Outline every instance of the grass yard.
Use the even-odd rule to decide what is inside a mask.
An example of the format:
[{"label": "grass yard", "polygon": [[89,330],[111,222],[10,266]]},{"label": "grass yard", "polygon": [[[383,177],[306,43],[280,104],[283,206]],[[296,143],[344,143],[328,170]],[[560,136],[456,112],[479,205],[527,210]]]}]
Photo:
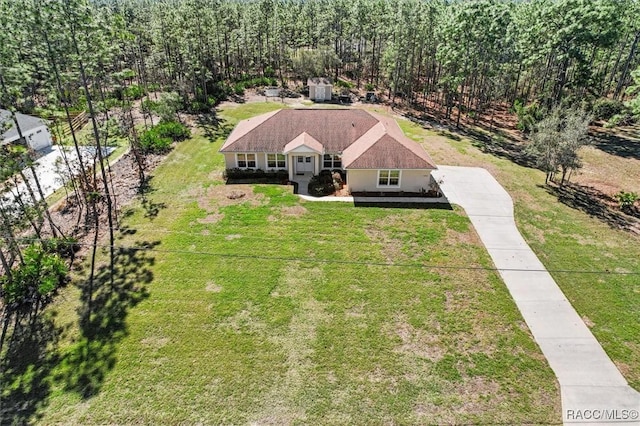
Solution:
[{"label": "grass yard", "polygon": [[[562,203],[544,187],[544,174],[537,170],[520,166],[507,159],[494,156],[482,152],[482,143],[466,138],[449,138],[423,129],[407,120],[398,121],[408,136],[425,141],[425,147],[438,164],[477,166],[487,168],[514,198],[516,221],[521,232],[529,244],[551,273],[562,290],[632,387],[640,391],[640,275],[640,238],[632,233],[612,228],[596,216],[592,216]],[[640,179],[640,159],[629,156],[616,158],[594,147],[586,147],[583,153],[586,176],[578,178],[622,183],[627,188],[631,186],[629,176],[637,175],[636,186]],[[582,271],[587,273],[552,272],[561,270]],[[612,274],[588,273],[595,271],[612,271]],[[612,170],[611,163],[617,164],[617,171]]]},{"label": "grass yard", "polygon": [[[523,322],[503,283],[495,272],[467,267],[491,267],[491,262],[462,210],[375,208],[355,208],[349,204],[303,202],[285,186],[225,186],[220,179],[223,161],[217,150],[221,144],[198,136],[179,145],[156,171],[152,183],[154,191],[126,217],[118,246],[148,248],[144,250],[122,250],[118,257],[118,272],[111,287],[106,270],[99,273],[102,284],[91,291],[82,284],[69,288],[52,308],[40,334],[49,335],[48,350],[27,350],[39,341],[26,341],[20,357],[3,377],[3,413],[17,422],[37,418],[42,424],[239,424],[311,424],[556,423],[560,421],[559,390],[553,374]],[[271,108],[274,104],[249,104],[223,111],[228,124]],[[93,308],[87,314],[88,294]],[[20,407],[11,403],[27,399]]]}]

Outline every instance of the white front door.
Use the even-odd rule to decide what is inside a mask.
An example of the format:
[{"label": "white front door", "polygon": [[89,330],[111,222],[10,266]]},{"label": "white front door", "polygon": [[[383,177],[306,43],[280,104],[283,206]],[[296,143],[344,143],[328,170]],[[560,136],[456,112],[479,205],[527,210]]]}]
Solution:
[{"label": "white front door", "polygon": [[296,156],[296,174],[302,174],[308,172],[313,173],[314,170],[313,157],[309,156]]},{"label": "white front door", "polygon": [[315,100],[325,100],[325,87],[323,86],[318,86],[316,87],[315,96]]}]

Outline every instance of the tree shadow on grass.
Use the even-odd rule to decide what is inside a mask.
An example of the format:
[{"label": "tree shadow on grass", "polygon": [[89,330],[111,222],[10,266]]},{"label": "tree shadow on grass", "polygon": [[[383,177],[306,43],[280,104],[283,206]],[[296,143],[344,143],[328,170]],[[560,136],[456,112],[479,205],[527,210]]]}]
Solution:
[{"label": "tree shadow on grass", "polygon": [[146,287],[153,279],[151,268],[155,260],[146,251],[157,246],[160,242],[135,244],[137,248],[118,248],[115,258],[115,269],[112,283],[109,266],[100,266],[92,286],[87,280],[80,286],[82,293],[82,304],[79,311],[80,319],[80,337],[71,350],[66,353],[61,361],[62,371],[57,379],[63,383],[66,389],[77,393],[84,399],[98,394],[108,373],[114,368],[116,361],[115,357],[117,346],[128,333],[126,319],[128,311],[150,295]]},{"label": "tree shadow on grass", "polygon": [[636,139],[616,135],[609,132],[600,131],[590,132],[594,142],[594,147],[609,154],[625,158],[640,159],[640,141]]},{"label": "tree shadow on grass", "polygon": [[519,165],[530,168],[536,168],[535,158],[525,152],[526,145],[522,141],[515,138],[498,128],[489,129],[484,125],[476,124],[486,131],[482,131],[475,127],[466,126],[461,124],[458,128],[452,125],[448,126],[437,121],[431,116],[424,115],[420,116],[410,114],[406,114],[411,120],[426,128],[432,128],[441,136],[457,141],[461,141],[463,137],[470,139],[471,144],[483,152],[498,157],[507,159]]},{"label": "tree shadow on grass", "polygon": [[41,416],[42,409],[47,405],[52,389],[52,372],[59,361],[58,342],[63,332],[62,328],[56,327],[52,318],[46,315],[38,315],[33,323],[26,326],[20,326],[13,331],[6,351],[0,366],[0,424],[26,425],[36,422]]},{"label": "tree shadow on grass", "polygon": [[481,151],[485,153],[490,154],[497,157],[504,158],[518,165],[529,168],[536,168],[536,164],[535,157],[529,154],[525,150],[526,146],[523,142],[506,137],[502,135],[495,135],[489,136],[479,132],[471,130],[470,134],[472,137],[472,144]]},{"label": "tree shadow on grass", "polygon": [[149,194],[155,191],[150,183],[153,177],[152,175],[149,175],[139,187],[138,189],[138,193],[141,199],[141,204],[144,211],[144,217],[147,218],[152,219],[156,218],[159,213],[162,209],[166,208],[166,203],[162,202],[158,203],[153,201],[149,199]]},{"label": "tree shadow on grass", "polygon": [[234,126],[225,120],[219,117],[214,113],[209,114],[203,114],[199,115],[197,120],[199,127],[203,129],[205,137],[212,143],[217,141],[220,139],[226,139],[232,131]]},{"label": "tree shadow on grass", "polygon": [[610,203],[615,201],[608,195],[603,193],[592,187],[572,183],[568,183],[563,186],[547,185],[543,187],[548,193],[556,197],[559,201],[568,206],[582,211],[606,223],[612,228],[621,229],[640,234],[640,220],[634,217],[615,210],[610,207]]}]

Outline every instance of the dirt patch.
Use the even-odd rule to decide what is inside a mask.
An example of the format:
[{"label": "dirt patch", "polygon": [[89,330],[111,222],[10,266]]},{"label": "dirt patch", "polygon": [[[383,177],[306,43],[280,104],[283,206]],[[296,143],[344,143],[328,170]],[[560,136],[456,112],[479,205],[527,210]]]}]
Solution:
[{"label": "dirt patch", "polygon": [[360,304],[353,307],[345,311],[345,316],[348,318],[362,318],[366,316],[364,312],[364,304]]},{"label": "dirt patch", "polygon": [[[506,402],[503,390],[502,393],[498,382],[482,377],[473,377],[471,378],[465,378],[463,382],[450,385],[451,389],[447,390],[444,394],[458,395],[459,404],[455,411],[457,413],[464,413],[467,415],[481,415],[487,412],[494,412]],[[442,407],[431,401],[425,401],[416,404],[413,409],[413,415],[419,419],[429,418],[431,424],[434,413],[438,413],[438,417],[437,424],[453,424],[458,422],[456,415],[452,412],[442,412]],[[498,421],[495,423],[504,424],[512,424],[505,418],[504,421]]]},{"label": "dirt patch", "polygon": [[[388,263],[395,263],[402,262],[412,259],[418,259],[424,253],[424,247],[414,242],[412,236],[406,234],[413,231],[407,228],[406,224],[419,219],[418,214],[409,214],[407,215],[390,215],[377,220],[370,226],[364,229],[365,234],[372,242],[377,243],[381,246],[381,253]],[[397,235],[393,235],[394,230],[398,230]],[[406,242],[400,239],[405,236]],[[412,256],[407,255],[411,252]]]},{"label": "dirt patch", "polygon": [[585,324],[587,327],[592,328],[596,325],[595,324],[590,318],[586,316],[582,316],[582,319]]},{"label": "dirt patch", "polygon": [[232,190],[232,191],[227,193],[226,196],[227,198],[231,200],[235,200],[243,198],[246,194],[244,192],[240,191]]},{"label": "dirt patch", "polygon": [[263,194],[255,194],[251,185],[214,185],[203,190],[197,195],[198,205],[205,210],[211,212],[223,207],[245,203],[249,203],[252,206],[258,206],[262,205],[268,201]]},{"label": "dirt patch", "polygon": [[170,341],[170,339],[166,337],[154,336],[148,336],[141,340],[141,344],[147,347],[152,348],[158,349],[163,347],[167,345]]},{"label": "dirt patch", "polygon": [[222,287],[218,285],[213,282],[209,281],[205,287],[206,291],[210,292],[219,293],[221,290],[222,292]]},{"label": "dirt patch", "polygon": [[201,218],[197,220],[199,223],[204,224],[212,224],[217,223],[220,221],[224,218],[224,214],[220,213],[216,213],[208,215],[204,218]]},{"label": "dirt patch", "polygon": [[464,302],[467,301],[466,294],[459,291],[454,293],[448,289],[445,293],[445,311],[450,312],[454,312],[460,309],[462,304],[466,310],[469,305]]},{"label": "dirt patch", "polygon": [[461,384],[455,384],[453,393],[459,395],[462,401],[462,411],[468,414],[481,414],[494,409],[501,404],[505,402],[505,396],[500,392],[500,385],[496,381],[482,377],[466,378]]},{"label": "dirt patch", "polygon": [[385,232],[377,228],[373,227],[374,228],[366,228],[364,231],[365,235],[370,238],[372,242],[378,243],[385,248],[381,251],[385,259],[389,263],[393,263],[398,261],[403,258],[402,249],[402,243],[396,240],[391,240]]},{"label": "dirt patch", "polygon": [[231,234],[226,236],[225,235],[225,240],[230,241],[237,239],[243,238],[242,237],[242,235],[238,234]]},{"label": "dirt patch", "polygon": [[217,170],[213,170],[208,176],[208,180],[211,181],[215,181],[224,182],[223,175],[224,174],[223,171]]},{"label": "dirt patch", "polygon": [[287,216],[298,217],[305,215],[308,211],[305,207],[298,205],[294,206],[286,206],[281,209],[283,215]]},{"label": "dirt patch", "polygon": [[396,318],[393,327],[393,334],[401,339],[401,343],[394,348],[395,352],[419,357],[428,359],[435,362],[443,358],[446,352],[446,348],[441,344],[438,333],[430,333],[424,330],[414,328],[407,320],[405,316],[401,315]]},{"label": "dirt patch", "polygon": [[247,302],[244,309],[241,310],[220,324],[221,327],[231,329],[237,333],[256,332],[260,332],[266,329],[266,324],[257,318],[257,311],[260,309],[250,302]]},{"label": "dirt patch", "polygon": [[459,232],[449,228],[446,231],[446,240],[448,244],[462,244],[478,246],[482,245],[478,236],[476,232],[471,229],[466,232]]}]

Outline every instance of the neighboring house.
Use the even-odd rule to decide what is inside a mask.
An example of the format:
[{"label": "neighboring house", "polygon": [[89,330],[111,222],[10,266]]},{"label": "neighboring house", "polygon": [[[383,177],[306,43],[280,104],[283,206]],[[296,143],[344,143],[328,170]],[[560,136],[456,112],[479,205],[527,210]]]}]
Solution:
[{"label": "neighboring house", "polygon": [[[52,145],[52,139],[49,130],[45,121],[37,117],[32,116],[19,113],[15,114],[23,136],[25,139],[28,147],[34,150],[44,150]],[[2,109],[0,109],[0,125],[3,125],[0,129],[2,133],[0,140],[0,144],[4,145],[18,141],[20,137],[10,111]],[[2,129],[9,129],[3,132]]]},{"label": "neighboring house", "polygon": [[283,169],[288,170],[290,180],[294,181],[296,175],[319,174],[322,169],[332,170],[339,169],[346,172],[347,183],[351,191],[394,191],[417,192],[429,189],[431,182],[431,171],[437,168],[420,144],[406,137],[396,122],[391,118],[356,109],[283,109],[240,121],[219,151],[225,155],[226,168],[257,169],[267,171]]},{"label": "neighboring house", "polygon": [[313,78],[308,78],[307,84],[309,88],[309,98],[314,101],[318,102],[329,101],[332,99],[332,89],[333,87],[330,80],[326,78],[320,78],[317,77]]}]

